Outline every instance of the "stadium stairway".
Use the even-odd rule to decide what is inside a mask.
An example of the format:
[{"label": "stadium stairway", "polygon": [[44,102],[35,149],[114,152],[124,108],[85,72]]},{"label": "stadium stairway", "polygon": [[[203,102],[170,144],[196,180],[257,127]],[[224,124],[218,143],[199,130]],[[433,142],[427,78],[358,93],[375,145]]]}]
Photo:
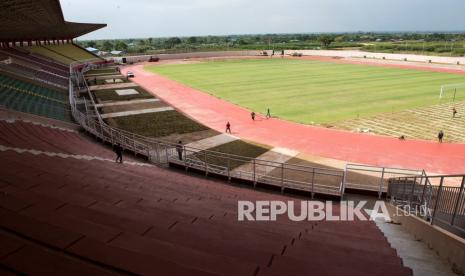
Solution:
[{"label": "stadium stairway", "polygon": [[[114,156],[111,151],[92,142],[75,130],[16,120],[0,122],[0,219],[0,272],[31,274],[83,274],[208,275],[411,275],[411,270],[404,267],[396,252],[373,222],[360,221],[348,222],[293,222],[283,216],[274,222],[239,222],[237,218],[237,200],[292,200],[300,207],[300,199],[238,187],[137,162],[118,164],[110,162]],[[333,208],[337,213],[340,207],[335,202]]]}]

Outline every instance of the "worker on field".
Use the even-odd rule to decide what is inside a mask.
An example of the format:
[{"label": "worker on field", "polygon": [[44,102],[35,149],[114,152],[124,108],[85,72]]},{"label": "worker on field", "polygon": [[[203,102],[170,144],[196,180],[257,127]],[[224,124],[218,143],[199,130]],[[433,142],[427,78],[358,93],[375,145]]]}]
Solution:
[{"label": "worker on field", "polygon": [[442,143],[443,141],[444,133],[441,129],[438,134],[438,139],[439,143]]},{"label": "worker on field", "polygon": [[456,117],[457,111],[455,107],[452,108],[453,118],[455,118]]},{"label": "worker on field", "polygon": [[255,112],[252,112],[251,115],[252,120],[255,121],[255,116],[256,116]]},{"label": "worker on field", "polygon": [[228,121],[226,125],[226,133],[229,133],[227,132],[231,133],[231,125],[229,121]]},{"label": "worker on field", "polygon": [[183,154],[184,145],[183,147],[182,141],[179,141],[176,146],[176,152],[177,150],[179,160],[183,161],[182,160]]},{"label": "worker on field", "polygon": [[266,117],[267,119],[271,118],[271,115],[270,108],[267,108],[267,112]]}]

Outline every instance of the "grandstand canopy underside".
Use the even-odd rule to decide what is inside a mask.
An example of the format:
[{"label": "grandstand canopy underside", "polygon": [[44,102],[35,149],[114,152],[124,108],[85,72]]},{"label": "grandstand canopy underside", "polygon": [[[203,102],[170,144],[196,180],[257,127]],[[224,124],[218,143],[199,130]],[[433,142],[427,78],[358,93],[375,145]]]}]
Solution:
[{"label": "grandstand canopy underside", "polygon": [[107,24],[93,24],[66,22],[64,18],[59,0],[37,0],[33,1],[27,0],[2,0],[0,3],[0,41],[7,42],[37,41],[52,40],[69,40],[99,29],[105,27]]}]

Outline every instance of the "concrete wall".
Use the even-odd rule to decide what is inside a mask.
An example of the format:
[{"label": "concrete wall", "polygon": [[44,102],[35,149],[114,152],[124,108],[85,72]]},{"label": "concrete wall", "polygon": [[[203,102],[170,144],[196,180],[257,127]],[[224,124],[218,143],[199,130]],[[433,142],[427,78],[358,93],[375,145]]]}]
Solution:
[{"label": "concrete wall", "polygon": [[457,272],[464,274],[465,272],[465,240],[444,230],[436,226],[432,225],[418,217],[405,215],[405,212],[391,204],[387,204],[388,210],[393,221],[401,224],[403,228],[412,234],[418,239],[424,242],[440,256],[448,261]]},{"label": "concrete wall", "polygon": [[383,57],[388,60],[395,60],[404,61],[405,58],[407,61],[420,62],[424,62],[428,63],[430,59],[432,63],[453,64],[457,64],[458,61],[461,65],[465,65],[465,57],[448,57],[430,56],[426,56],[410,54],[400,54],[378,53],[359,51],[328,50],[286,50],[284,54],[291,54],[296,52],[304,55],[311,56],[339,57],[350,58],[364,58],[366,55],[366,58],[383,59]]},{"label": "concrete wall", "polygon": [[[258,56],[261,51],[217,51],[213,52],[194,52],[190,53],[168,54],[147,55],[133,56],[127,56],[125,57],[128,63],[131,62],[139,62],[148,61],[152,57],[157,57],[161,60],[183,59],[194,58],[204,58],[219,57],[242,56]],[[122,57],[114,57],[115,62],[122,62]]]}]

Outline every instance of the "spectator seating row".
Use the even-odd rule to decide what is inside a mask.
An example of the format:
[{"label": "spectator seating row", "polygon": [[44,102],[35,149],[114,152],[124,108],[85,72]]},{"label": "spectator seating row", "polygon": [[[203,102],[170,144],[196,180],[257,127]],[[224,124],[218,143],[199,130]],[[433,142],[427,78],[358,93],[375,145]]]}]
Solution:
[{"label": "spectator seating row", "polygon": [[[24,274],[96,274],[103,275],[117,273],[147,275],[385,275],[412,275],[411,270],[405,267],[380,230],[371,221],[333,222],[291,221],[283,216],[273,222],[240,222],[237,218],[237,200],[292,200],[299,207],[300,199],[230,185],[153,166],[114,163],[100,160],[70,158],[65,155],[89,154],[103,156],[114,156],[110,149],[100,146],[78,133],[19,121],[0,122],[0,241],[0,270]],[[13,148],[37,149],[41,151],[63,153],[61,157],[13,150]],[[332,209],[339,213],[339,205],[335,202]]]},{"label": "spectator seating row", "polygon": [[60,120],[68,121],[72,120],[70,113],[67,93],[64,91],[53,90],[19,80],[0,74],[0,105],[4,106],[11,109],[23,112],[30,113]]}]

